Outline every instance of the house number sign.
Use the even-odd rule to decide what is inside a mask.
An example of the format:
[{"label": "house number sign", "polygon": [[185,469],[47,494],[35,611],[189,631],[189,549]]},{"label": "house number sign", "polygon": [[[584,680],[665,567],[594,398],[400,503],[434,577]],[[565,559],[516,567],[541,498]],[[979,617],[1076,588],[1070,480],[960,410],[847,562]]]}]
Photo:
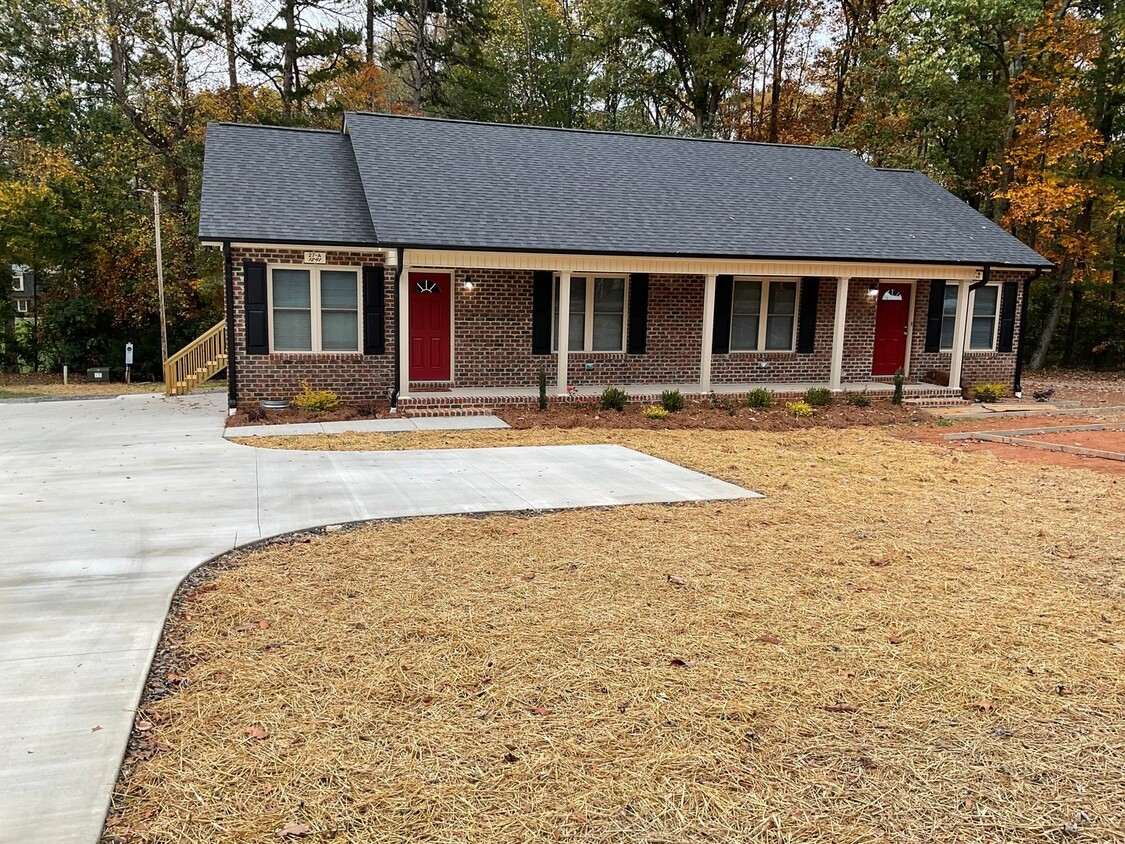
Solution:
[{"label": "house number sign", "polygon": [[304,264],[317,264],[322,265],[326,263],[326,253],[322,251],[306,251],[304,254]]}]

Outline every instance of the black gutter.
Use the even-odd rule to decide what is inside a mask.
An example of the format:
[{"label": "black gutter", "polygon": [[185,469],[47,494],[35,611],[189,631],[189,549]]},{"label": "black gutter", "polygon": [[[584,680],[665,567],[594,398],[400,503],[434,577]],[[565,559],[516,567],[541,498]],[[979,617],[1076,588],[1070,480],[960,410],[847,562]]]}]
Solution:
[{"label": "black gutter", "polygon": [[[935,260],[931,258],[896,258],[851,256],[841,257],[830,257],[799,255],[761,255],[667,252],[606,250],[548,249],[532,247],[405,243],[397,248],[474,252],[520,253],[554,255],[608,256],[630,258],[669,258],[744,261],[791,261],[841,263],[915,264],[933,266],[982,266],[981,260]],[[288,238],[264,238],[251,236],[227,237],[226,242],[272,245],[309,246],[374,249],[386,248],[369,241],[330,241]],[[1050,269],[1056,266],[1046,261],[1042,264],[1011,264],[1003,262],[992,262],[993,266],[1005,269],[1020,270]],[[200,240],[220,240],[216,237],[205,237],[201,235]]]},{"label": "black gutter", "polygon": [[1042,269],[1036,269],[1033,274],[1024,279],[1020,315],[1019,332],[1016,347],[1016,362],[1013,387],[1013,394],[1018,398],[1022,398],[1022,377],[1023,365],[1022,344],[1028,310],[1031,286],[1033,282],[1042,275]]},{"label": "black gutter", "polygon": [[980,281],[975,282],[969,286],[969,292],[975,291],[983,287],[990,281],[992,266],[988,264],[984,264],[983,267],[982,277]]},{"label": "black gutter", "polygon": [[228,408],[234,410],[237,406],[237,385],[234,305],[233,267],[230,241],[224,241],[222,248],[224,259],[225,293],[225,302],[227,329],[227,356]]},{"label": "black gutter", "polygon": [[396,264],[394,276],[393,308],[395,345],[394,354],[394,383],[390,398],[391,408],[397,408],[400,380],[400,356],[401,340],[399,333],[401,328],[400,309],[400,280],[403,269],[404,253],[404,247],[397,247]]}]

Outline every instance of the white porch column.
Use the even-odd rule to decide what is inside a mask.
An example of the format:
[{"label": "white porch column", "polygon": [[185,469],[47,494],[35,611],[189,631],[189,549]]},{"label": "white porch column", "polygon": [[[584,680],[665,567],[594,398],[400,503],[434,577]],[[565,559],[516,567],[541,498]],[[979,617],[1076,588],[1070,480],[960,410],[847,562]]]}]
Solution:
[{"label": "white porch column", "polygon": [[568,380],[569,350],[569,321],[571,278],[571,271],[560,271],[559,276],[558,321],[557,385],[557,394],[563,396],[567,394]]},{"label": "white porch column", "polygon": [[951,354],[949,381],[949,387],[956,389],[961,388],[961,379],[964,349],[967,344],[967,331],[969,323],[968,306],[970,282],[962,281],[958,283],[958,289],[954,328],[953,348]]},{"label": "white porch column", "polygon": [[842,363],[846,325],[846,314],[850,277],[840,277],[837,281],[834,322],[832,340],[830,372],[830,389],[837,391],[842,388]]},{"label": "white porch column", "polygon": [[397,328],[397,339],[399,354],[399,398],[409,396],[410,349],[409,334],[410,316],[409,318],[410,268],[408,264],[401,268],[399,279],[398,299],[399,303],[399,318]]},{"label": "white porch column", "polygon": [[711,392],[711,370],[715,303],[716,295],[716,275],[710,274],[705,277],[703,320],[700,368],[700,393]]}]

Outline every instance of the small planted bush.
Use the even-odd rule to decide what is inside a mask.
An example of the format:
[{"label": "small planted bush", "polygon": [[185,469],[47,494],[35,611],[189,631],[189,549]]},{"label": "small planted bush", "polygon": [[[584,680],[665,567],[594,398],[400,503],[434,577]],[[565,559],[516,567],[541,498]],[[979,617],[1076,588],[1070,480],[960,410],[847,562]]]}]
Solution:
[{"label": "small planted bush", "polygon": [[332,410],[339,406],[339,398],[335,392],[328,390],[313,390],[308,381],[301,381],[302,391],[292,401],[292,406],[307,412],[320,412]]},{"label": "small planted bush", "polygon": [[787,402],[786,407],[789,414],[797,418],[806,418],[813,416],[813,407],[806,401]]},{"label": "small planted bush", "polygon": [[848,405],[858,407],[869,407],[872,401],[866,391],[846,393],[845,398]]},{"label": "small planted bush", "polygon": [[979,402],[996,402],[1003,398],[1007,395],[1007,389],[1005,385],[998,383],[983,383],[974,386],[973,393],[973,398]]},{"label": "small planted bush", "polygon": [[608,410],[623,411],[628,400],[628,396],[626,392],[619,388],[610,386],[604,389],[600,397],[599,404],[602,410]]},{"label": "small planted bush", "polygon": [[833,396],[832,392],[829,388],[816,387],[807,389],[805,396],[804,402],[811,406],[818,407],[830,406],[833,402]]},{"label": "small planted bush", "polygon": [[904,396],[905,376],[902,369],[898,369],[893,377],[894,391],[892,397],[892,404],[899,405],[903,404]]},{"label": "small planted bush", "polygon": [[773,402],[773,395],[770,390],[763,388],[757,388],[750,391],[743,400],[744,405],[748,407],[765,409],[771,407]]},{"label": "small planted bush", "polygon": [[664,407],[655,405],[651,405],[642,411],[643,416],[650,419],[663,419],[669,417],[669,411]]},{"label": "small planted bush", "polygon": [[736,414],[738,403],[734,397],[725,395],[721,396],[717,395],[712,395],[710,401],[712,409],[725,411],[732,416]]},{"label": "small planted bush", "polygon": [[674,389],[663,391],[661,395],[661,408],[668,413],[672,413],[682,411],[685,406],[685,400],[682,394],[679,390]]}]

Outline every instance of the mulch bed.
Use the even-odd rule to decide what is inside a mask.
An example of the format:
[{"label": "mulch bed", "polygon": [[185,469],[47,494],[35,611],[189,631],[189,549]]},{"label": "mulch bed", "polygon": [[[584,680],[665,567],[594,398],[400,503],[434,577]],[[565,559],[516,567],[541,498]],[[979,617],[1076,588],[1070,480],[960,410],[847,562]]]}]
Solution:
[{"label": "mulch bed", "polygon": [[713,408],[709,402],[689,401],[682,411],[672,413],[662,419],[651,419],[644,416],[645,404],[628,404],[623,411],[603,410],[592,404],[572,404],[551,405],[543,412],[531,405],[502,409],[495,414],[515,429],[560,428],[677,430],[686,429],[786,431],[820,427],[841,428],[869,425],[878,425],[931,420],[931,415],[927,411],[907,405],[897,406],[887,401],[873,401],[869,407],[855,407],[838,402],[826,407],[814,407],[812,417],[795,417],[786,409],[784,400],[767,409],[734,406]]},{"label": "mulch bed", "polygon": [[331,411],[310,412],[291,407],[283,409],[269,410],[257,408],[241,408],[232,416],[228,417],[226,425],[230,427],[257,425],[273,425],[314,422],[349,421],[354,420],[384,418],[389,416],[390,402],[385,400],[353,403],[343,403]]},{"label": "mulch bed", "polygon": [[[601,435],[766,493],[757,501],[499,516],[413,519],[292,538],[233,555],[192,577],[178,597],[102,841],[106,842],[561,841],[589,844],[640,842],[795,841],[822,842],[1121,841],[1125,822],[1125,595],[1120,544],[1121,489],[1107,477],[1000,463],[988,454],[956,453],[863,428],[774,434],[740,431],[611,431]],[[582,439],[582,431],[525,433],[529,438]],[[521,435],[499,432],[460,432],[462,436]]]}]

